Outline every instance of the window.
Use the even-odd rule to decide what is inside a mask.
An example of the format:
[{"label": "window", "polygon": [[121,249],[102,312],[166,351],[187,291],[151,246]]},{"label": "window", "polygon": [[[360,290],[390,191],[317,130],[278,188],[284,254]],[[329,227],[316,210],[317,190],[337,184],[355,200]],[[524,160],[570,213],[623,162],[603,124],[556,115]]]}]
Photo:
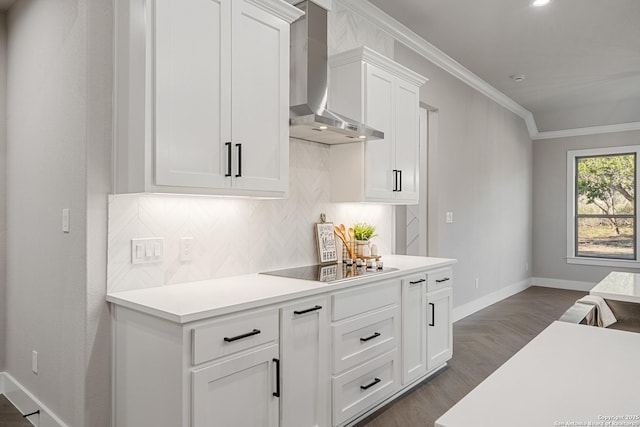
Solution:
[{"label": "window", "polygon": [[635,266],[630,264],[638,261],[637,205],[635,197],[636,181],[636,169],[640,145],[602,149],[569,151],[567,163],[568,198],[568,210],[567,228],[568,232],[567,257],[569,263],[615,266]]}]

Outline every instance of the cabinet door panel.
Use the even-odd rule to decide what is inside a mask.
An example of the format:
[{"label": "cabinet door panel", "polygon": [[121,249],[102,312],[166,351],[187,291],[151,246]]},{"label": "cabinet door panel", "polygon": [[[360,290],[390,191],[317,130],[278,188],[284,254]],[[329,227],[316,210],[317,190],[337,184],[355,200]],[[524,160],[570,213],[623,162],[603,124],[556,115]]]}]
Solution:
[{"label": "cabinet door panel", "polygon": [[193,389],[193,427],[238,426],[273,427],[278,426],[278,398],[272,395],[275,389],[274,379],[273,358],[278,358],[278,346],[275,345],[204,368],[192,371]]},{"label": "cabinet door panel", "polygon": [[446,288],[427,295],[428,312],[427,344],[428,366],[428,370],[434,369],[441,365],[451,358],[453,342],[452,338],[452,292],[451,288]]},{"label": "cabinet door panel", "polygon": [[398,80],[396,94],[396,120],[395,143],[396,168],[401,171],[401,191],[395,193],[396,200],[418,203],[419,167],[419,156],[423,153],[419,153],[419,89],[415,86]]},{"label": "cabinet door panel", "polygon": [[182,2],[167,0],[157,0],[155,4],[155,121],[155,184],[162,185],[221,188],[230,185],[230,179],[225,177],[227,165],[224,141],[231,141],[231,123],[230,119],[231,93],[229,84],[231,68],[230,43],[230,0],[193,0]]},{"label": "cabinet door panel", "polygon": [[[298,302],[281,310],[281,358],[282,362],[281,427],[326,427],[329,423],[329,397],[330,375],[328,366],[328,299],[324,297]],[[309,308],[314,310],[305,313]]]},{"label": "cabinet door panel", "polygon": [[426,352],[427,348],[426,339],[427,341],[426,330],[427,326],[426,317],[427,313],[426,294],[426,278],[424,274],[402,280],[402,354],[403,384],[407,384],[427,373],[427,357]]},{"label": "cabinet door panel", "polygon": [[367,63],[366,68],[365,119],[366,124],[385,133],[385,139],[365,141],[365,196],[369,198],[390,200],[393,196],[393,188],[395,156],[393,146],[394,116],[394,76]]},{"label": "cabinet door panel", "polygon": [[[233,1],[233,66],[232,81],[233,95],[232,118],[234,161],[234,175],[239,175],[234,184],[237,188],[252,190],[287,191],[288,183],[288,128],[289,46],[289,25],[254,5],[243,1]],[[241,159],[237,158],[241,149]]]}]

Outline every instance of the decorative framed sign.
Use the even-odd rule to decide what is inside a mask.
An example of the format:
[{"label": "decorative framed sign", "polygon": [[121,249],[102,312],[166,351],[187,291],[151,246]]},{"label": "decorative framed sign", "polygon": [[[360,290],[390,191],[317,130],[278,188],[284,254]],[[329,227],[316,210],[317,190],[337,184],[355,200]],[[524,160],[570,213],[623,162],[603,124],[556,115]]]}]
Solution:
[{"label": "decorative framed sign", "polygon": [[317,244],[318,258],[320,264],[337,263],[338,258],[337,255],[337,248],[335,240],[334,229],[333,223],[323,222],[315,224],[316,240]]}]

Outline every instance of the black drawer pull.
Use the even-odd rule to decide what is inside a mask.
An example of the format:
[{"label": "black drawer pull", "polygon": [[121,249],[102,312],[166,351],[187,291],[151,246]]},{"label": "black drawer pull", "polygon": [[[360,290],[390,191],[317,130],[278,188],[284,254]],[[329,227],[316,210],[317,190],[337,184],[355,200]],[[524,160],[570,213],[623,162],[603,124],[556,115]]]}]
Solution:
[{"label": "black drawer pull", "polygon": [[261,331],[257,329],[253,329],[253,331],[240,335],[233,337],[224,337],[224,341],[227,342],[231,342],[245,338],[256,335],[261,333]]},{"label": "black drawer pull", "polygon": [[409,281],[410,285],[413,285],[425,282],[427,280],[425,279],[419,279],[421,280],[413,281]]},{"label": "black drawer pull", "polygon": [[308,313],[314,311],[322,309],[322,306],[317,305],[313,307],[308,309],[298,311],[294,311],[295,316],[296,315],[300,315]]},{"label": "black drawer pull", "polygon": [[280,397],[280,360],[276,358],[273,358],[272,361],[274,362],[276,369],[276,391],[271,394],[276,397]]},{"label": "black drawer pull", "polygon": [[231,152],[232,148],[231,147],[232,143],[230,142],[226,142],[225,145],[227,148],[227,171],[225,175],[225,177],[229,177],[232,175],[231,172],[232,165]]},{"label": "black drawer pull", "polygon": [[238,161],[238,168],[237,173],[234,177],[242,177],[242,144],[240,143],[235,144],[235,145],[237,149]]},{"label": "black drawer pull", "polygon": [[381,379],[377,378],[375,378],[374,381],[367,385],[362,385],[359,387],[363,390],[366,390],[381,382]]},{"label": "black drawer pull", "polygon": [[437,280],[434,281],[437,283],[442,283],[450,280],[450,278],[446,277],[445,278]]},{"label": "black drawer pull", "polygon": [[430,307],[431,305],[432,310],[431,323],[429,323],[429,326],[435,326],[435,307],[434,303],[429,303]]},{"label": "black drawer pull", "polygon": [[381,334],[377,332],[374,333],[374,334],[368,337],[364,338],[360,338],[361,343],[362,342],[366,342],[372,339],[379,337]]}]

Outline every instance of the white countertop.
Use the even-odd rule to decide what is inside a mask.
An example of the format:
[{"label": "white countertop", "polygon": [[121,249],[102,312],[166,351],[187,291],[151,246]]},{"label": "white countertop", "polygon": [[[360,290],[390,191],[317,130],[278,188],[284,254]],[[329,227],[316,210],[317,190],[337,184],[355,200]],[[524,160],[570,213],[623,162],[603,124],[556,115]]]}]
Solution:
[{"label": "white countertop", "polygon": [[636,303],[640,303],[640,274],[623,272],[611,272],[590,291],[591,295],[599,296],[605,299],[630,302]]},{"label": "white countertop", "polygon": [[108,302],[133,309],[178,323],[184,323],[289,300],[347,288],[365,283],[387,279],[420,271],[431,268],[436,268],[454,264],[456,260],[443,258],[385,255],[383,258],[385,267],[392,267],[398,270],[331,283],[285,278],[259,274],[252,274],[137,290],[109,293],[106,298]]},{"label": "white countertop", "polygon": [[[637,388],[640,375],[640,334],[561,322],[556,321],[546,329],[435,422],[435,427],[510,427],[593,426],[616,425],[640,426],[640,393]],[[606,424],[608,420],[628,424]]]}]

